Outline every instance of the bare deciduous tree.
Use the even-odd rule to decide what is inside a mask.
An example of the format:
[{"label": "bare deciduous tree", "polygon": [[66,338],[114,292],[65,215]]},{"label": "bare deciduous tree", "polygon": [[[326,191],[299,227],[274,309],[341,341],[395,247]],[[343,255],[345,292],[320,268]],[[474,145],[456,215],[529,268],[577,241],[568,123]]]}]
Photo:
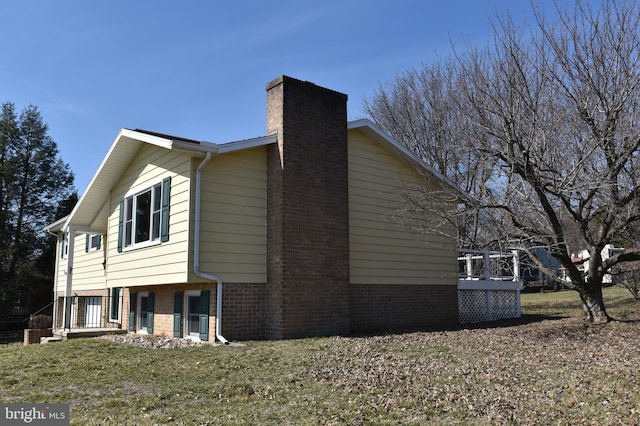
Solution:
[{"label": "bare deciduous tree", "polygon": [[[533,26],[518,28],[508,16],[498,20],[490,47],[458,53],[447,65],[426,66],[422,72],[407,73],[390,86],[382,87],[365,108],[375,121],[471,194],[478,201],[472,206],[475,216],[487,221],[480,224],[484,231],[490,230],[495,240],[518,246],[556,281],[579,292],[588,321],[609,321],[602,297],[603,276],[615,265],[640,259],[640,248],[634,246],[640,215],[640,11],[637,1],[607,0],[597,9],[579,0],[572,9],[556,8],[553,20],[549,21],[541,10],[535,9],[536,20]],[[561,276],[536,257],[532,246],[542,246],[560,263],[565,274]],[[626,250],[604,260],[600,253],[609,243],[626,246]],[[589,250],[588,269],[573,261],[572,251]],[[445,71],[448,78],[439,77]]]},{"label": "bare deciduous tree", "polygon": [[[386,85],[380,87],[371,100],[364,100],[363,108],[372,120],[421,159],[467,194],[479,194],[493,174],[492,159],[486,158],[482,161],[476,161],[477,152],[466,144],[467,119],[460,106],[461,80],[460,76],[461,70],[456,61],[451,58],[426,67],[419,71],[409,71]],[[482,225],[487,223],[486,213],[479,209],[471,210],[467,209],[451,212],[442,210],[442,205],[450,205],[453,201],[447,191],[435,193],[420,186],[406,187],[405,195],[408,209],[402,215],[414,216],[413,223],[418,225],[420,217],[434,217],[438,220],[454,222],[463,247],[481,248],[492,238]],[[417,230],[434,231],[434,224],[423,224]]]}]

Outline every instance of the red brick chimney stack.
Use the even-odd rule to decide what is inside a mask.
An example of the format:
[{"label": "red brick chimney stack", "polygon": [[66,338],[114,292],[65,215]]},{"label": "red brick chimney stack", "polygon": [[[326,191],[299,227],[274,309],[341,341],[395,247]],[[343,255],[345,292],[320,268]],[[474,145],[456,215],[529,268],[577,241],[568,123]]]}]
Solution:
[{"label": "red brick chimney stack", "polygon": [[278,143],[268,147],[267,276],[267,287],[265,303],[267,338],[278,339],[325,335],[345,334],[350,332],[349,301],[349,253],[347,127],[347,95],[285,76],[281,76],[267,85],[267,133],[278,133]]}]

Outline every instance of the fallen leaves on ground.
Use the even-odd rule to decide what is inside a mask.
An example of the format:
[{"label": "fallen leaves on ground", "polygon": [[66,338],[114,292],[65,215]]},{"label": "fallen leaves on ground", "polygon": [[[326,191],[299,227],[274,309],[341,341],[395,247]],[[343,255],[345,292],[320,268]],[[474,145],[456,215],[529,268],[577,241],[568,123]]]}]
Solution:
[{"label": "fallen leaves on ground", "polygon": [[356,405],[362,414],[361,419],[373,419],[378,411],[397,412],[402,422],[430,418],[454,422],[473,419],[489,424],[501,423],[526,424],[640,424],[640,322],[614,322],[590,326],[577,319],[557,319],[523,324],[443,331],[329,339],[325,349],[314,353],[309,367],[303,371],[317,380],[353,395],[350,403]]}]

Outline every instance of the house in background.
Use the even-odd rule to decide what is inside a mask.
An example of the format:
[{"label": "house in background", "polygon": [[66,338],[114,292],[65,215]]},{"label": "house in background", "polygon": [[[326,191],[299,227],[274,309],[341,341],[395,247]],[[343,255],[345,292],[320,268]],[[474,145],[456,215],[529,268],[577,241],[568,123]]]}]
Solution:
[{"label": "house in background", "polygon": [[381,330],[420,328],[458,323],[457,262],[455,241],[435,233],[431,236],[418,235],[394,221],[403,202],[402,191],[407,183],[447,187],[443,179],[373,124],[365,120],[347,122],[346,95],[283,75],[267,85],[267,136],[221,144],[191,140],[142,130],[121,130],[72,213],[47,227],[48,232],[58,235],[55,292],[57,302],[54,327],[67,331],[79,328],[115,328],[140,333],[186,337],[208,341],[293,338]]},{"label": "house in background", "polygon": [[[590,258],[590,254],[588,250],[582,250],[577,253],[572,255],[573,262],[578,265],[578,269],[584,274],[589,270]],[[601,251],[601,260],[604,261],[617,254],[623,253],[625,249],[620,247],[616,247],[612,244],[606,244]],[[622,267],[618,265],[614,268],[613,275],[609,273],[604,274],[602,284],[607,285],[612,285],[615,281],[615,275],[617,275],[617,270]],[[631,263],[624,266],[632,265]]]}]

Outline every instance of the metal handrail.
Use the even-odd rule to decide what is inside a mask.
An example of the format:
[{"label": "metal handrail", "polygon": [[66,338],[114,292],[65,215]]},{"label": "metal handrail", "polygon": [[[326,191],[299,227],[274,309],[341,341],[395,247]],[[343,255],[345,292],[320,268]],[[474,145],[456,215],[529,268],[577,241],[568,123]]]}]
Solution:
[{"label": "metal handrail", "polygon": [[51,306],[54,305],[55,301],[53,301],[51,302],[42,308],[35,312],[29,315],[29,319],[34,316],[40,313]]}]

